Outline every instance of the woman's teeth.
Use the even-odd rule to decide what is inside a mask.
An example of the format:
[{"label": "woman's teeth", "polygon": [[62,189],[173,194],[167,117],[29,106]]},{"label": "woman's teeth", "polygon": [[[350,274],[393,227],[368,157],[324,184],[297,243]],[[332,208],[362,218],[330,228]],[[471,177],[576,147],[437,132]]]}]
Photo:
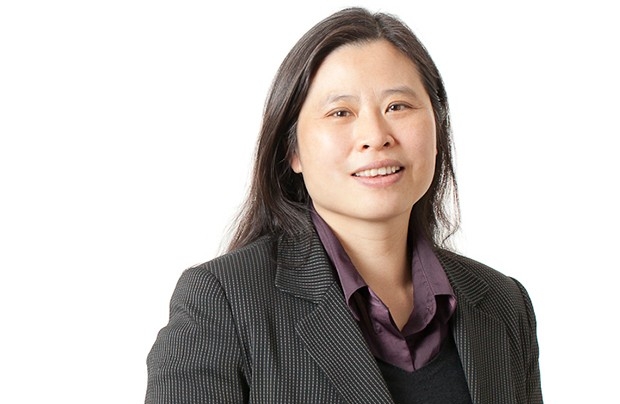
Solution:
[{"label": "woman's teeth", "polygon": [[383,167],[375,169],[370,169],[358,172],[353,175],[359,177],[370,177],[383,176],[396,173],[396,172],[400,171],[400,167],[396,166],[391,166],[387,167]]}]

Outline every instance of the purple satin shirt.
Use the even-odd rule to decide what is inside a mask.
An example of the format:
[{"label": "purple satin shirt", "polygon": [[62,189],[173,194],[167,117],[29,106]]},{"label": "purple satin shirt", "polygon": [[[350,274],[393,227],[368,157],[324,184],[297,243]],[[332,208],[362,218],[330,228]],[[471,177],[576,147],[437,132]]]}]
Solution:
[{"label": "purple satin shirt", "polygon": [[320,239],[337,272],[348,306],[359,325],[369,347],[374,356],[383,361],[410,372],[422,367],[435,357],[440,350],[443,341],[449,332],[449,321],[456,307],[456,298],[443,268],[434,253],[431,246],[426,240],[418,239],[411,248],[412,275],[414,290],[414,308],[402,331],[397,328],[387,307],[369,287],[354,266],[341,244],[325,221],[312,208],[311,217]]}]

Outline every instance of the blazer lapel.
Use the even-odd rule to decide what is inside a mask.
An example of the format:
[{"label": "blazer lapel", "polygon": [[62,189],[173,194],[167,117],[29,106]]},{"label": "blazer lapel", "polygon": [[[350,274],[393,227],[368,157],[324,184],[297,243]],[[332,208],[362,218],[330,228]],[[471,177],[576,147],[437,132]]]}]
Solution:
[{"label": "blazer lapel", "polygon": [[313,301],[316,305],[314,310],[297,324],[296,331],[311,357],[322,370],[347,403],[356,404],[367,402],[382,404],[393,404],[390,394],[376,363],[365,342],[360,330],[349,312],[328,258],[317,236],[313,232],[296,239],[282,239],[279,244],[278,261],[278,271],[276,277],[276,286],[300,298]]},{"label": "blazer lapel", "polygon": [[492,403],[497,404],[515,404],[511,373],[509,344],[506,328],[502,321],[491,315],[481,307],[490,287],[485,281],[479,278],[461,264],[440,252],[438,256],[454,289],[457,299],[457,307],[452,324],[452,331],[471,395],[474,404]]}]

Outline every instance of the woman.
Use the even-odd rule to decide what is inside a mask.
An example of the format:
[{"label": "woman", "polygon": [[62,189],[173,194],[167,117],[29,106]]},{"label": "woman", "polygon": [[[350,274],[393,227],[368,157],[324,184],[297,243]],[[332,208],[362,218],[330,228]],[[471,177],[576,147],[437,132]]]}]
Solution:
[{"label": "woman", "polygon": [[148,358],[149,375],[146,403],[542,403],[535,320],[528,294],[518,282],[483,265],[442,248],[447,237],[457,228],[447,209],[456,199],[447,99],[441,77],[428,53],[407,26],[393,16],[356,8],[343,10],[318,23],[300,39],[284,60],[276,76],[266,104],[251,188],[226,255],[183,272],[172,298],[169,324],[161,330]]}]

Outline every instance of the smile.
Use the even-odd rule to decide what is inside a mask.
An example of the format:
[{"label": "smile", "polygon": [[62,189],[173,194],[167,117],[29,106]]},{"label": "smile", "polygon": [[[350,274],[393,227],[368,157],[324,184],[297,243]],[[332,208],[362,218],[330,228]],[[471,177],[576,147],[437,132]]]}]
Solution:
[{"label": "smile", "polygon": [[385,166],[387,167],[382,167],[370,169],[365,170],[354,173],[353,176],[358,177],[370,177],[370,178],[374,177],[390,175],[400,171],[402,168],[398,166]]}]

